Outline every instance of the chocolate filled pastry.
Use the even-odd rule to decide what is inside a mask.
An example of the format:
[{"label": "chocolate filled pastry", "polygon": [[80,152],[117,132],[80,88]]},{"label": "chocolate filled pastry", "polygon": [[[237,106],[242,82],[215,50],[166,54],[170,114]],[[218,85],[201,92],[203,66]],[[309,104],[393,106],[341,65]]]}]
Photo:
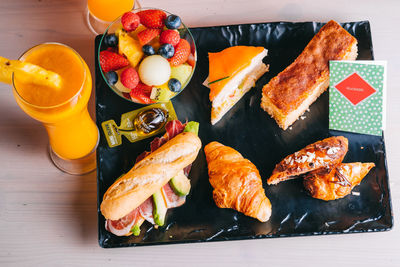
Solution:
[{"label": "chocolate filled pastry", "polygon": [[308,191],[312,197],[327,201],[342,198],[349,194],[353,188],[359,184],[362,180],[375,165],[374,163],[366,163],[356,162],[354,163],[341,163],[331,169],[323,169],[312,172],[306,175],[303,182],[304,186]]},{"label": "chocolate filled pastry", "polygon": [[285,130],[297,120],[308,108],[329,86],[329,60],[355,60],[357,57],[357,40],[336,22],[331,20],[321,28],[321,30],[315,35],[295,61],[271,80],[264,86],[262,94],[261,107],[273,117],[281,128]]},{"label": "chocolate filled pastry", "polygon": [[213,198],[216,204],[220,208],[231,208],[243,213],[248,216],[258,219],[262,222],[266,222],[270,218],[271,212],[271,204],[269,200],[266,196],[262,185],[262,181],[258,170],[254,164],[244,157],[237,151],[230,147],[221,144],[217,142],[210,142],[204,149],[208,165],[209,180],[213,188]]},{"label": "chocolate filled pastry", "polygon": [[297,152],[286,157],[280,162],[276,166],[267,182],[269,184],[276,184],[280,182],[299,177],[300,175],[319,169],[333,167],[342,161],[348,150],[348,139],[342,136],[334,136],[321,140],[309,145]]},{"label": "chocolate filled pastry", "polygon": [[286,157],[280,162],[276,166],[271,176],[268,180],[268,184],[276,184],[280,182],[295,178],[304,178],[303,182],[304,186],[311,196],[315,198],[328,201],[342,198],[349,194],[354,187],[359,184],[362,180],[375,165],[374,163],[363,163],[359,162],[349,163],[342,163],[343,160],[348,150],[348,139],[342,136],[327,138],[309,145],[297,152]]}]

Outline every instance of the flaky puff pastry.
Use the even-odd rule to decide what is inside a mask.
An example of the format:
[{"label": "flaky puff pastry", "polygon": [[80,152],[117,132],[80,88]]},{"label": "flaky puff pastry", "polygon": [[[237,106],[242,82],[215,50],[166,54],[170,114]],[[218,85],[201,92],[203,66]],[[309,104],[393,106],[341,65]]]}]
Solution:
[{"label": "flaky puff pastry", "polygon": [[253,163],[246,159],[238,152],[232,148],[221,144],[217,142],[210,142],[204,149],[208,165],[209,181],[214,189],[213,194],[214,201],[219,208],[231,208],[243,213],[248,216],[258,219],[262,222],[266,222],[270,218],[271,212],[271,204],[269,200],[266,196],[262,185],[262,181],[259,172]]},{"label": "flaky puff pastry", "polygon": [[317,170],[308,174],[304,179],[303,183],[305,188],[309,191],[310,195],[315,198],[327,201],[342,198],[349,194],[354,187],[359,184],[362,180],[375,165],[374,163],[366,163],[356,162],[354,163],[341,163],[331,169],[325,169]]},{"label": "flaky puff pastry", "polygon": [[272,173],[271,177],[267,181],[268,185],[274,184],[291,179],[296,178],[303,174],[322,168],[331,168],[337,164],[341,163],[348,150],[348,139],[342,136],[333,136],[311,144],[300,150],[286,157],[280,162],[276,166]]}]

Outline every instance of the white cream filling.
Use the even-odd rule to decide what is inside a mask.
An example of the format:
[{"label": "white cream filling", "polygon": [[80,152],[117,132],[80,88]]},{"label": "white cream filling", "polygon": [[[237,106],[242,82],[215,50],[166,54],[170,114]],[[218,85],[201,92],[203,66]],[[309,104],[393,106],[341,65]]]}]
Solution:
[{"label": "white cream filling", "polygon": [[243,81],[249,73],[253,72],[254,70],[262,60],[267,54],[267,50],[265,48],[264,50],[252,59],[251,64],[240,72],[235,75],[224,87],[221,91],[215,98],[212,103],[213,108],[214,107],[218,107],[222,105],[222,104],[226,99],[230,95],[234,92]]}]

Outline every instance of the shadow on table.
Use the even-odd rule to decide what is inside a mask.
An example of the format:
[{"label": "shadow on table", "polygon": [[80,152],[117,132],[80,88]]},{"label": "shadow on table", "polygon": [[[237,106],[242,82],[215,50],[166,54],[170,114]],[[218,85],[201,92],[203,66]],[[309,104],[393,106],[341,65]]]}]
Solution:
[{"label": "shadow on table", "polygon": [[80,239],[80,243],[84,244],[88,244],[92,245],[97,243],[97,234],[98,230],[97,219],[97,201],[96,178],[96,171],[82,176],[75,176],[78,181],[76,184],[76,189],[72,193],[74,194],[71,214],[73,214],[73,219],[78,221],[73,225],[77,225],[80,227],[76,229],[78,235]]}]

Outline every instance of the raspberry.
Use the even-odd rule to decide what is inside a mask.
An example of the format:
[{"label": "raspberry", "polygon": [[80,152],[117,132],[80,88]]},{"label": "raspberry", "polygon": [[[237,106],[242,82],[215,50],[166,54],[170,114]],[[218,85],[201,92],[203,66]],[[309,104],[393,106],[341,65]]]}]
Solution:
[{"label": "raspberry", "polygon": [[120,79],[122,84],[129,89],[133,89],[134,88],[138,85],[139,81],[139,76],[137,72],[134,68],[130,67],[122,71]]}]

